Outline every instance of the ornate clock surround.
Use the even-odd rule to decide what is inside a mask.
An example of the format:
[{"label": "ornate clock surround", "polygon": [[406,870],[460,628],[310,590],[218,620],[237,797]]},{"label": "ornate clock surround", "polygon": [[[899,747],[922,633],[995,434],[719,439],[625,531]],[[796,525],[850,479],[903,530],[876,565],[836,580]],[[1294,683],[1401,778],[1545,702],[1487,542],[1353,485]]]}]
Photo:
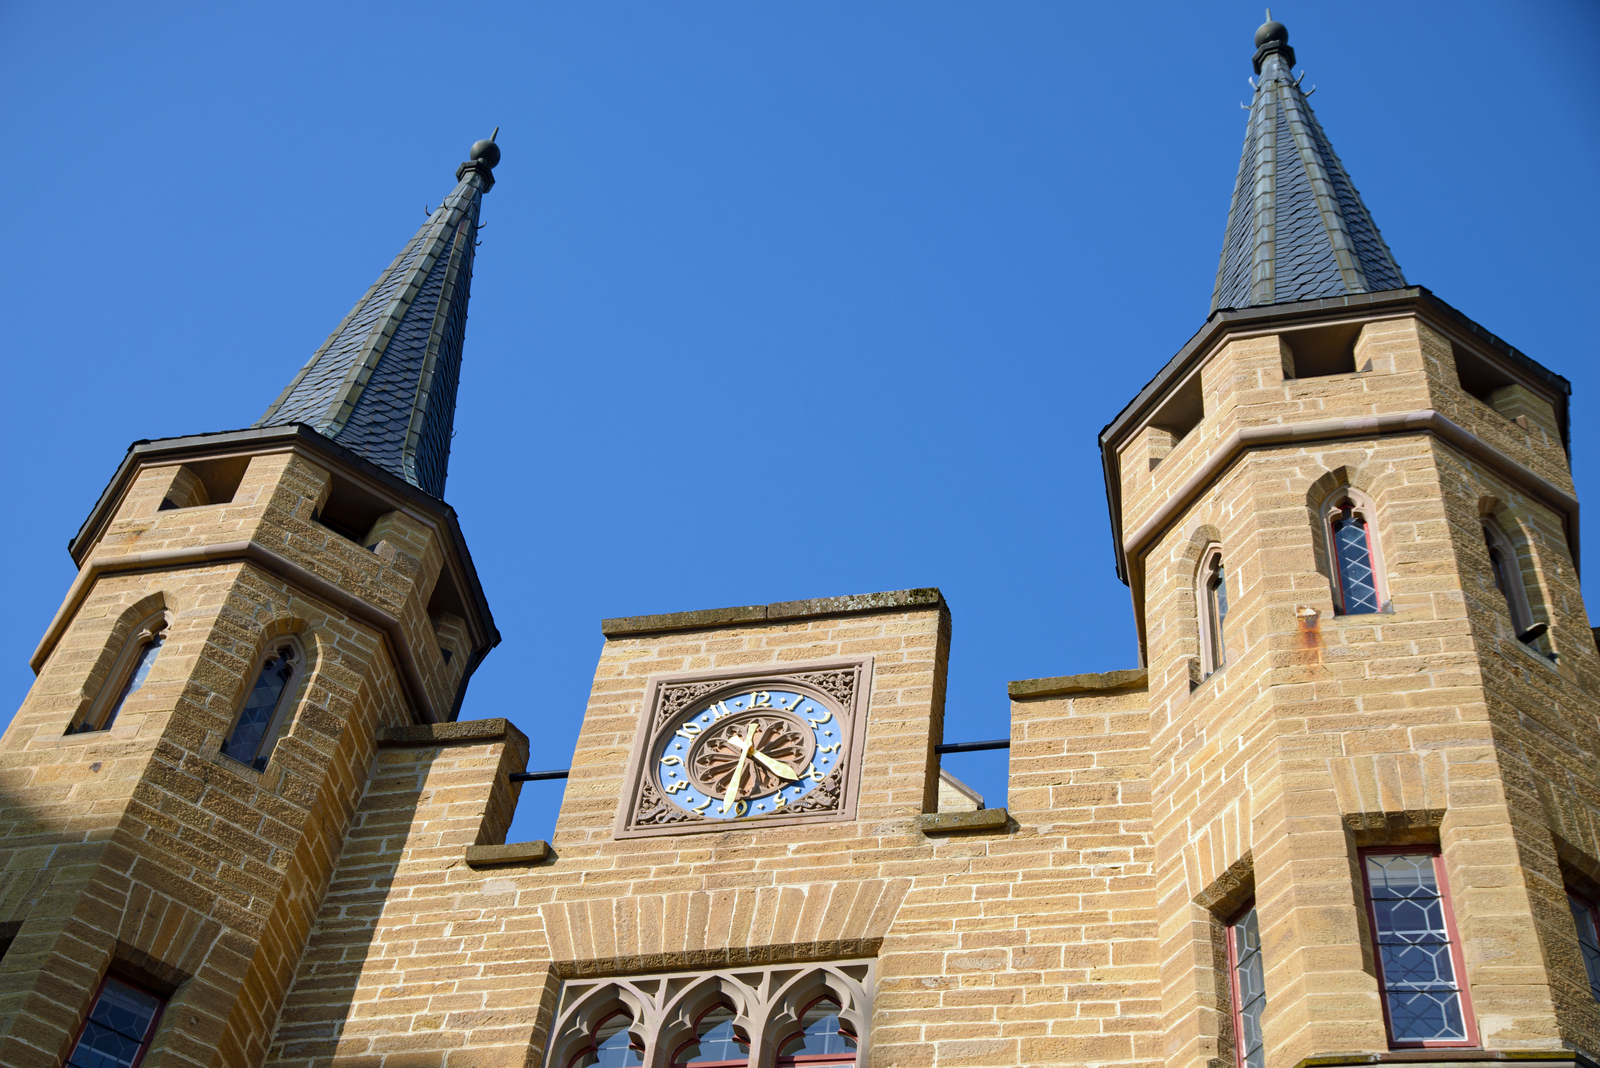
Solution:
[{"label": "ornate clock surround", "polygon": [[[653,675],[649,679],[624,783],[615,832],[617,838],[675,835],[855,819],[874,659],[868,656]],[[659,750],[674,737],[683,738],[684,723],[719,704],[723,715],[729,715],[728,704],[758,691],[780,692],[800,697],[792,706],[774,705],[773,711],[791,714],[805,709],[838,723],[839,753],[807,792],[780,811],[773,810],[731,818],[714,818],[691,811],[669,799],[662,784]],[[739,714],[746,719],[764,710],[752,708]],[[809,760],[815,744],[803,746]],[[704,785],[698,774],[690,776],[697,785]],[[745,734],[754,741],[753,728]]]}]

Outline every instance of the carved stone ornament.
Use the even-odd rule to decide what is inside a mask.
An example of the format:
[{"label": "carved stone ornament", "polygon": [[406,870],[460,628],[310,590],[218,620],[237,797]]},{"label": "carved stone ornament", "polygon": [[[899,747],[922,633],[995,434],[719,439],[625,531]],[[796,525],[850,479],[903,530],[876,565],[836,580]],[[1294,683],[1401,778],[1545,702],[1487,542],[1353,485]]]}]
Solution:
[{"label": "carved stone ornament", "polygon": [[854,818],[872,670],[871,657],[713,672],[680,673],[653,677],[648,681],[616,831],[618,837],[694,833]]}]

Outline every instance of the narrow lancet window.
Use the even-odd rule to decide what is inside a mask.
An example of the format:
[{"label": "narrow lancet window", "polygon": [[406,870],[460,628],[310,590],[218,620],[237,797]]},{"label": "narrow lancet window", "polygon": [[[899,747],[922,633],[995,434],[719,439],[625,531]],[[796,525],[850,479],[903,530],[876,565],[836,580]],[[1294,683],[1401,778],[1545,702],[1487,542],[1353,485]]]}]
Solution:
[{"label": "narrow lancet window", "polygon": [[1368,519],[1350,498],[1346,497],[1338,503],[1329,515],[1329,529],[1334,558],[1341,613],[1347,615],[1376,613],[1382,609],[1378,586],[1373,539]]},{"label": "narrow lancet window", "polygon": [[1584,965],[1591,992],[1596,999],[1600,1002],[1600,917],[1594,904],[1587,898],[1568,889],[1569,906],[1575,921]]},{"label": "narrow lancet window", "polygon": [[291,643],[284,643],[276,648],[264,661],[232,731],[220,750],[225,754],[258,770],[264,770],[282,728],[301,663],[298,647]]},{"label": "narrow lancet window", "polygon": [[1378,968],[1379,983],[1392,1047],[1470,1045],[1474,1042],[1461,979],[1464,969],[1450,904],[1446,894],[1441,857],[1432,851],[1373,852],[1363,854],[1364,876]]},{"label": "narrow lancet window", "polygon": [[1535,627],[1524,584],[1518,554],[1508,538],[1493,519],[1486,518],[1483,523],[1483,531],[1494,583],[1505,602],[1513,632],[1520,641],[1531,643],[1542,637],[1548,626]]},{"label": "narrow lancet window", "polygon": [[1229,959],[1234,1012],[1236,1060],[1239,1068],[1265,1068],[1264,1042],[1261,1023],[1266,1001],[1264,986],[1264,973],[1257,913],[1253,903],[1239,914],[1229,926]]},{"label": "narrow lancet window", "polygon": [[165,617],[158,615],[137,627],[107,680],[106,688],[77,726],[68,728],[67,734],[109,730],[128,701],[144,684],[165,641]]},{"label": "narrow lancet window", "polygon": [[1228,611],[1228,595],[1226,573],[1220,548],[1213,546],[1204,553],[1196,590],[1199,603],[1202,677],[1207,676],[1222,668],[1227,660],[1225,637],[1225,622]]}]

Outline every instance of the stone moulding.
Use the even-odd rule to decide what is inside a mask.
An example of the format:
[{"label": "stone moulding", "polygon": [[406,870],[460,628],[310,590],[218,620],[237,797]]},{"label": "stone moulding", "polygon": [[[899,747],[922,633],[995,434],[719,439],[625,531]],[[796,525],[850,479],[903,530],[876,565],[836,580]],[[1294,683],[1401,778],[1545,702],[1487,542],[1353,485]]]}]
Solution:
[{"label": "stone moulding", "polygon": [[702,629],[748,622],[786,621],[899,609],[932,608],[946,609],[941,592],[936,588],[918,588],[877,593],[663,614],[603,619],[601,626],[603,635],[609,639],[681,630]]},{"label": "stone moulding", "polygon": [[1053,697],[1142,689],[1148,685],[1148,672],[1145,667],[1066,676],[1010,681],[1007,686],[1008,694],[1013,699]]},{"label": "stone moulding", "polygon": [[919,815],[916,819],[916,826],[923,834],[931,836],[1005,830],[1010,823],[1007,808],[978,809],[970,812],[931,813]]},{"label": "stone moulding", "polygon": [[[872,656],[751,666],[745,668],[666,673],[648,679],[626,774],[614,834],[618,838],[713,832],[757,826],[772,827],[817,821],[831,822],[855,819],[855,815],[873,671]],[[769,815],[728,819],[709,818],[680,807],[664,795],[649,765],[655,742],[682,712],[721,694],[729,695],[754,686],[798,690],[834,712],[845,729],[841,731],[845,749],[840,760],[818,787],[795,803],[792,815]]]},{"label": "stone moulding", "polygon": [[548,842],[540,839],[526,842],[497,845],[474,845],[466,848],[465,859],[468,866],[474,868],[535,864],[550,858],[552,854]]},{"label": "stone moulding", "polygon": [[429,698],[423,678],[399,619],[387,611],[346,590],[255,541],[235,541],[216,544],[93,558],[84,564],[29,662],[34,672],[39,673],[98,580],[106,575],[200,567],[244,561],[264,569],[307,595],[346,612],[377,630],[388,648],[414,711],[427,723],[438,723],[445,719]]}]

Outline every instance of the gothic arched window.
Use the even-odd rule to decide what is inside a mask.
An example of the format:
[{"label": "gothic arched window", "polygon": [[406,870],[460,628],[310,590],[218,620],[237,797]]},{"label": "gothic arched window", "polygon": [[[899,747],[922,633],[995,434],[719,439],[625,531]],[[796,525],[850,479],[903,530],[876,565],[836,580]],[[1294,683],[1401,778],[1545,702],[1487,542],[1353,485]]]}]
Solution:
[{"label": "gothic arched window", "polygon": [[286,725],[288,711],[303,664],[303,657],[296,641],[289,639],[275,642],[262,661],[254,683],[221,752],[259,771],[265,768],[275,744]]},{"label": "gothic arched window", "polygon": [[67,734],[109,730],[129,698],[142,688],[165,640],[166,619],[164,614],[157,614],[143,621],[131,634],[93,704],[76,727],[69,727]]},{"label": "gothic arched window", "polygon": [[1323,511],[1324,528],[1334,580],[1335,608],[1338,615],[1376,614],[1385,608],[1380,567],[1381,558],[1375,533],[1372,507],[1362,496],[1347,488],[1332,495]]},{"label": "gothic arched window", "polygon": [[776,1063],[779,1068],[807,1065],[855,1065],[857,1045],[856,1037],[840,1017],[841,1005],[832,996],[824,996],[812,1002],[801,1015],[800,1030],[790,1036],[780,1044]]},{"label": "gothic arched window", "polygon": [[1495,585],[1505,601],[1513,631],[1521,641],[1535,641],[1544,632],[1530,633],[1534,625],[1525,587],[1518,553],[1499,525],[1491,518],[1484,518],[1483,531]]},{"label": "gothic arched window", "polygon": [[1209,676],[1226,664],[1225,623],[1228,608],[1228,595],[1226,573],[1220,546],[1212,545],[1202,554],[1196,592],[1199,609],[1199,624],[1202,677]]},{"label": "gothic arched window", "polygon": [[672,1067],[695,1066],[702,1068],[731,1068],[748,1064],[750,1052],[749,1040],[735,1027],[735,1010],[725,1002],[719,1002],[704,1011],[696,1021],[695,1036],[677,1049],[671,1060]]},{"label": "gothic arched window", "polygon": [[644,1046],[632,1029],[633,1021],[626,1011],[618,1011],[604,1018],[593,1030],[591,1044],[571,1059],[568,1068],[639,1068],[643,1065]]}]

